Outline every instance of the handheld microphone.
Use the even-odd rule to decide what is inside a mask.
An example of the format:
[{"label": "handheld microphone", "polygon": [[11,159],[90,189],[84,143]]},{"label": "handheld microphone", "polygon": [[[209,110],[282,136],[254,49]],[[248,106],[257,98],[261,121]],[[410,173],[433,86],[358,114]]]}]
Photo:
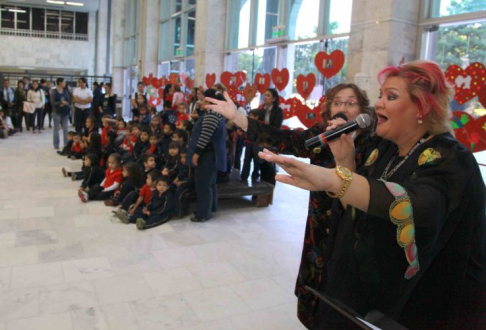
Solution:
[{"label": "handheld microphone", "polygon": [[[367,114],[361,114],[353,120],[333,130],[325,132],[319,135],[305,141],[305,145],[308,150],[312,150],[317,147],[321,147],[325,145],[329,142],[340,137],[343,134],[347,134],[361,128],[365,128],[370,126],[372,122],[371,117]],[[338,117],[334,116],[333,118]]]}]

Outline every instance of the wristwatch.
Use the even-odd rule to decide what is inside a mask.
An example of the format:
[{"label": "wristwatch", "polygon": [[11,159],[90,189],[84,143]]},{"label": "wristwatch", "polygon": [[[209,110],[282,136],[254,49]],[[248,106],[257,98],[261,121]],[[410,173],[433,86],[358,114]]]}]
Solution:
[{"label": "wristwatch", "polygon": [[326,192],[328,196],[332,197],[333,198],[342,198],[346,193],[352,181],[352,172],[347,168],[343,166],[338,165],[335,169],[336,174],[343,180],[343,183],[340,189],[335,194],[330,192]]}]

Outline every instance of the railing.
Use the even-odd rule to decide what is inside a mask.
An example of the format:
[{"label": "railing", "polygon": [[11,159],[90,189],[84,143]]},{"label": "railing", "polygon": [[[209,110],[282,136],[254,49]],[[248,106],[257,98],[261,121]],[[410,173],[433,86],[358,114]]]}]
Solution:
[{"label": "railing", "polygon": [[0,35],[20,36],[31,37],[47,38],[56,39],[60,39],[82,41],[88,41],[88,35],[86,34],[68,33],[64,32],[60,32],[42,31],[21,29],[5,28],[0,28]]},{"label": "railing", "polygon": [[[58,77],[63,77],[65,80],[68,86],[75,87],[79,78],[82,76],[78,75],[74,75],[71,73],[55,73],[57,74],[41,73],[32,72],[26,73],[4,72],[0,72],[0,80],[6,79],[10,81],[10,86],[15,89],[17,86],[17,82],[24,77],[27,77],[31,80],[29,81],[45,79],[52,82],[52,85],[55,86],[55,82]],[[103,83],[112,83],[112,78],[108,76],[93,76],[85,75],[82,77],[86,78],[89,87],[91,88],[94,82]]]}]

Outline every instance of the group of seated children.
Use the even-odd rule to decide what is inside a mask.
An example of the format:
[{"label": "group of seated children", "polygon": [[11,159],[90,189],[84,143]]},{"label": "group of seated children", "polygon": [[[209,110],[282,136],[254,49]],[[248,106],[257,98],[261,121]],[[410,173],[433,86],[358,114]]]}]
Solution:
[{"label": "group of seated children", "polygon": [[190,123],[181,122],[178,128],[172,123],[157,115],[152,117],[141,108],[137,121],[131,121],[127,124],[122,118],[113,119],[110,115],[102,116],[103,129],[100,136],[97,128],[90,126],[95,122],[88,119],[86,123],[86,132],[84,136],[71,132],[67,135],[69,142],[59,154],[74,159],[83,159],[82,171],[74,172],[62,171],[65,177],[69,176],[74,180],[83,180],[78,190],[79,197],[84,203],[93,200],[104,201],[105,205],[118,207],[112,212],[124,223],[135,223],[138,229],[148,229],[162,224],[174,217],[181,217],[187,194],[191,186],[191,168],[185,163],[186,148],[189,138]]}]

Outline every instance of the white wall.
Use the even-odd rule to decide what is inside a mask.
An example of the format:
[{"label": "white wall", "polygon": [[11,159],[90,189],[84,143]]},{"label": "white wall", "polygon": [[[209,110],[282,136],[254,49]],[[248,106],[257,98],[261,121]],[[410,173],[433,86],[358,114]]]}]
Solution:
[{"label": "white wall", "polygon": [[40,38],[35,38],[16,36],[10,36],[0,35],[0,43],[1,47],[0,56],[0,62],[2,67],[29,67],[43,69],[65,69],[86,70],[89,76],[94,74],[95,60],[95,44],[96,16],[96,12],[90,12],[89,16],[88,31],[89,41],[74,41],[58,39]]}]

